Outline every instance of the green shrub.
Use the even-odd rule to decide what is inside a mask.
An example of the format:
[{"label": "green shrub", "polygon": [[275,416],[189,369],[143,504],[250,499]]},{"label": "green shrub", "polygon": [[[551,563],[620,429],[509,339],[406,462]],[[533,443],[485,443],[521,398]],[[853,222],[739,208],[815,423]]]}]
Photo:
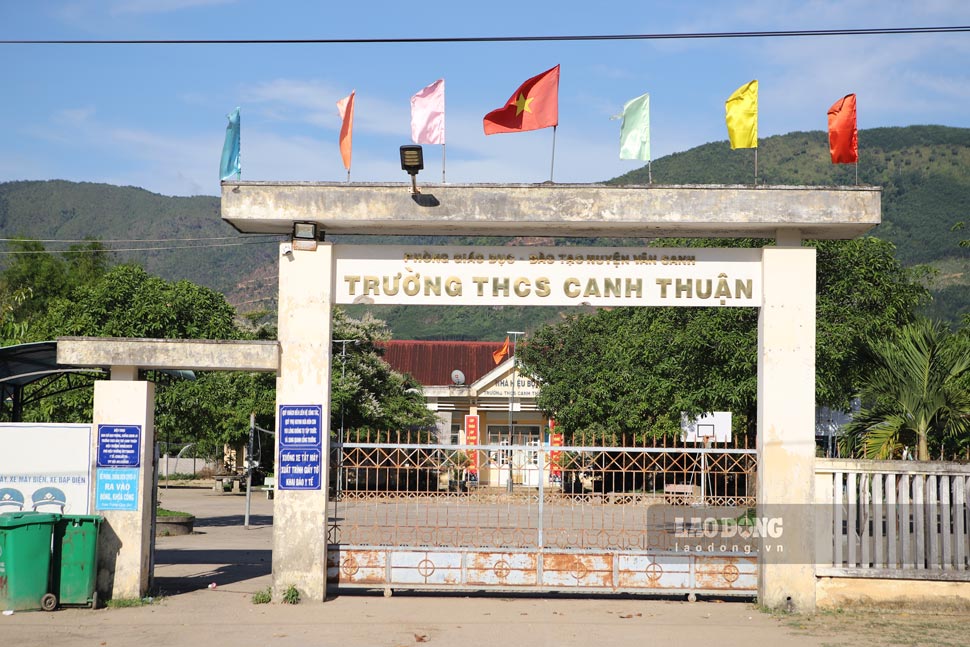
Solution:
[{"label": "green shrub", "polygon": [[282,602],[285,604],[292,604],[294,605],[300,603],[300,594],[298,590],[295,586],[292,585],[288,587],[283,596]]},{"label": "green shrub", "polygon": [[252,604],[266,604],[271,602],[272,598],[271,587],[264,588],[265,589],[257,591],[252,595]]}]

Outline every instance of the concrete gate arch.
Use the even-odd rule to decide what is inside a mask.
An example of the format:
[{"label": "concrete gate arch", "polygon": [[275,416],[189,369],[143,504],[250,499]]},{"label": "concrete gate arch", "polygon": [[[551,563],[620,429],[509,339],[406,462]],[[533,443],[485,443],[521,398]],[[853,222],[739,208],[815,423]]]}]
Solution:
[{"label": "concrete gate arch", "polygon": [[[296,237],[280,246],[277,420],[284,407],[312,406],[321,428],[330,418],[331,311],[334,303],[388,296],[378,288],[365,293],[363,277],[341,270],[346,259],[340,247],[324,241],[324,234],[437,235],[508,235],[552,237],[752,237],[774,239],[775,245],[758,250],[757,274],[747,303],[734,303],[759,307],[758,356],[758,502],[785,505],[786,559],[759,558],[759,601],[770,608],[791,605],[803,611],[815,608],[814,433],[815,356],[815,249],[800,246],[803,239],[847,239],[861,235],[880,222],[880,191],[872,188],[676,186],[622,187],[595,185],[445,185],[424,187],[415,195],[403,184],[363,185],[310,183],[223,182],[222,218],[242,233],[296,234],[296,224],[312,225],[316,232],[309,237]],[[294,583],[310,599],[324,600],[327,580],[327,489],[325,485],[328,433],[318,427],[320,450],[306,468],[320,476],[307,489],[279,486],[274,507],[273,577],[275,590]],[[382,260],[379,251],[362,255],[365,264]],[[140,363],[119,357],[116,362],[96,362],[138,367]],[[59,360],[80,365],[79,358],[59,354]],[[357,293],[349,293],[354,281],[347,276],[357,276]],[[173,368],[197,367],[191,362]]]}]

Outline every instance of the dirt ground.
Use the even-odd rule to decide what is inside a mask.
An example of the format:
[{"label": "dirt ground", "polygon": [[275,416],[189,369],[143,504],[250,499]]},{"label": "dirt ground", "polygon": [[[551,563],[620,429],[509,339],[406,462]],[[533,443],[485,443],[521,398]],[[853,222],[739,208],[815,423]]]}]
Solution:
[{"label": "dirt ground", "polygon": [[472,647],[513,642],[531,646],[586,647],[593,645],[765,645],[970,645],[970,609],[852,609],[806,616],[770,615],[746,601],[687,601],[636,597],[476,597],[397,593],[388,599],[377,593],[342,594],[324,603],[304,601],[297,605],[253,604],[253,595],[271,584],[272,501],[254,492],[249,528],[244,528],[245,495],[175,487],[161,490],[162,506],[196,514],[196,534],[157,539],[154,591],[150,603],[124,608],[62,609],[52,613],[24,612],[0,616],[0,645],[76,647],[191,645],[276,646],[330,645],[399,647],[426,643]]}]

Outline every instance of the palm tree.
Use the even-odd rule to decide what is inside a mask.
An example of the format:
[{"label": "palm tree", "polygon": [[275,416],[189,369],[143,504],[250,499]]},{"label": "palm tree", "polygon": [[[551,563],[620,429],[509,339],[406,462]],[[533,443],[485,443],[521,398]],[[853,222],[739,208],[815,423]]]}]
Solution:
[{"label": "palm tree", "polygon": [[922,319],[902,327],[895,338],[871,340],[865,352],[871,370],[863,377],[859,396],[864,406],[845,427],[840,446],[844,453],[862,455],[868,458],[889,458],[899,455],[905,446],[917,445],[917,460],[930,460],[929,447],[931,440],[942,448],[947,443],[966,443],[970,438],[970,387],[966,378],[970,377],[970,348],[964,339],[950,333],[945,324]]}]

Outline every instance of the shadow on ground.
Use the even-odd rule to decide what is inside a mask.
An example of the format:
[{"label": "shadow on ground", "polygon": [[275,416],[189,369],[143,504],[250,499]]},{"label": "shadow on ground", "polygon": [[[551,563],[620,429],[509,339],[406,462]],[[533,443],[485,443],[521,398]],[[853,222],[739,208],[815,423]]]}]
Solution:
[{"label": "shadow on ground", "polygon": [[[153,589],[168,595],[182,593],[206,588],[213,583],[218,587],[271,574],[272,556],[271,550],[245,550],[157,549],[155,555],[155,575]],[[167,567],[186,566],[184,565],[204,567],[191,569],[191,573],[179,575],[166,575]]]},{"label": "shadow on ground", "polygon": [[[198,528],[213,527],[222,527],[237,526],[242,527],[244,523],[244,515],[240,514],[238,515],[230,515],[211,517],[197,517],[194,523],[194,527]],[[267,526],[272,525],[273,519],[273,515],[250,515],[250,526]]]}]

